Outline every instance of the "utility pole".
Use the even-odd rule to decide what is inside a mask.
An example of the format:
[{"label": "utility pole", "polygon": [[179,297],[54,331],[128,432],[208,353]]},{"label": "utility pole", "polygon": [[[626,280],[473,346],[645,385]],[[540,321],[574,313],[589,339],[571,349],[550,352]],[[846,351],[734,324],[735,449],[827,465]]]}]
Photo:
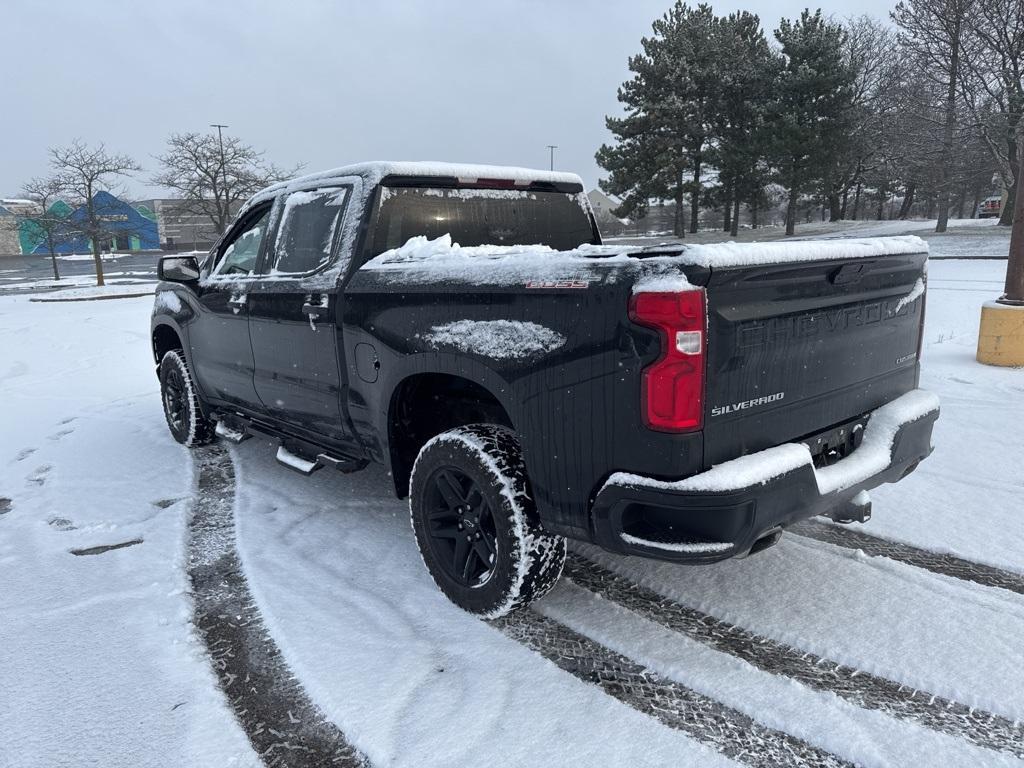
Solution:
[{"label": "utility pole", "polygon": [[550,152],[550,170],[554,171],[554,151],[559,147],[556,145],[546,145]]},{"label": "utility pole", "polygon": [[[223,142],[222,129],[229,127],[228,125],[220,124],[210,124],[210,127],[216,127],[218,134],[219,148],[223,186],[222,192],[225,202],[227,201],[227,176]],[[230,211],[227,210],[219,217],[226,223]],[[222,225],[222,230],[225,228]]]}]

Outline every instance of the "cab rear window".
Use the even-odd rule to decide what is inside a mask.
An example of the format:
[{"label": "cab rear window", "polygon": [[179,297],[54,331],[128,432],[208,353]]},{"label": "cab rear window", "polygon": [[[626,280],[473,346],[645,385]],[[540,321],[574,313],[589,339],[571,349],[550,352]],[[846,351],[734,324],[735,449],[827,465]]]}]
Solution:
[{"label": "cab rear window", "polygon": [[582,200],[582,193],[502,189],[483,189],[412,187],[383,187],[370,256],[374,256],[402,245],[412,237],[422,235],[432,239],[448,234],[461,246],[494,245],[546,245],[557,250],[568,250],[596,240],[588,212]]}]

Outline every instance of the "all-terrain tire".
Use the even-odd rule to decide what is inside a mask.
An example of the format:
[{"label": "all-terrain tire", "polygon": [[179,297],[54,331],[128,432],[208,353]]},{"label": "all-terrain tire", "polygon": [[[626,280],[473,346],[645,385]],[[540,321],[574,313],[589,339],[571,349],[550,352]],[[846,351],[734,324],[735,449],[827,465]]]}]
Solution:
[{"label": "all-terrain tire", "polygon": [[206,445],[214,440],[214,425],[204,416],[189,367],[182,351],[177,349],[166,352],[161,360],[159,371],[161,395],[165,416],[170,432],[176,441],[188,447]]},{"label": "all-terrain tire", "polygon": [[[412,526],[422,559],[438,587],[451,601],[468,612],[490,619],[503,616],[541,597],[554,586],[562,572],[566,556],[566,539],[543,531],[531,493],[518,439],[510,429],[499,425],[479,424],[452,429],[433,438],[421,450],[412,469],[409,500]],[[487,568],[482,555],[474,558],[475,569],[456,567],[458,545],[479,547],[481,536],[491,550],[489,571],[475,575],[473,571]],[[452,507],[467,512],[453,519],[447,510]],[[443,532],[457,535],[452,544],[438,534]],[[448,503],[461,493],[466,503]],[[470,508],[484,510],[474,515]]]}]

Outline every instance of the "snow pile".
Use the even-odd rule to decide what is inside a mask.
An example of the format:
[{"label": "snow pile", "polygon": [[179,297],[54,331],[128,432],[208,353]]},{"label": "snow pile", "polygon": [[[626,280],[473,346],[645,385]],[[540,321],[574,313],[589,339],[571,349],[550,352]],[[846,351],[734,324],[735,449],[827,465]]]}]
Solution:
[{"label": "snow pile", "polygon": [[604,486],[645,487],[680,492],[726,492],[764,484],[782,475],[806,465],[814,470],[819,492],[824,495],[849,488],[885,470],[891,464],[893,441],[900,428],[938,410],[940,402],[934,394],[921,390],[912,390],[873,412],[864,432],[863,442],[854,452],[834,465],[818,469],[814,468],[809,448],[804,443],[787,443],[726,462],[686,479],[675,481],[664,481],[629,473],[614,473]]},{"label": "snow pile", "polygon": [[552,351],[564,345],[566,338],[554,330],[532,322],[503,320],[479,321],[465,319],[433,327],[430,332],[419,336],[434,347],[452,347],[462,352],[475,354],[496,359],[520,359]]}]

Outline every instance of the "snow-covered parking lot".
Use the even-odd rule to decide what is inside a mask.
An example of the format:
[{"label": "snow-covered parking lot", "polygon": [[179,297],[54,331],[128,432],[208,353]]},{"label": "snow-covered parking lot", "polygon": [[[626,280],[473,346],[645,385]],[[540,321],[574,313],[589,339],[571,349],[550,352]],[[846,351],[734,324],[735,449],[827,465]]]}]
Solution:
[{"label": "snow-covered parking lot", "polygon": [[26,296],[0,297],[0,766],[203,766],[298,765],[461,766],[865,765],[1006,766],[1024,764],[1024,371],[983,367],[973,361],[980,304],[1000,294],[1005,262],[952,260],[931,263],[921,385],[943,399],[933,456],[904,482],[873,492],[874,519],[848,529],[814,520],[757,556],[699,568],[684,568],[575,547],[562,582],[532,610],[489,624],[453,607],[435,588],[416,553],[405,504],[395,499],[383,470],[303,477],[276,463],[272,444],[260,438],[190,454],[167,434],[148,345],[150,298],[39,304]]}]

